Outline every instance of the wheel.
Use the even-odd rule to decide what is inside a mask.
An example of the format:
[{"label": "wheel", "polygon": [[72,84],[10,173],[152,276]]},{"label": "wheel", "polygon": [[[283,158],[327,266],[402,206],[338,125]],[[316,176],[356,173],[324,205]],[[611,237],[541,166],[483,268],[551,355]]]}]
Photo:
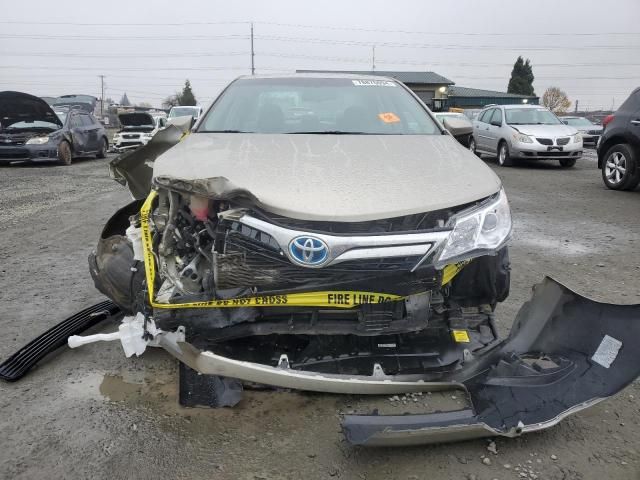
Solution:
[{"label": "wheel", "polygon": [[506,142],[502,141],[499,146],[498,153],[498,161],[499,165],[504,167],[508,167],[513,165],[513,161],[510,156],[508,146]]},{"label": "wheel", "polygon": [[70,144],[66,141],[62,141],[58,147],[58,158],[60,163],[64,165],[71,165],[72,161],[72,152]]},{"label": "wheel", "polygon": [[480,157],[480,155],[476,150],[476,144],[475,140],[472,135],[469,140],[469,150],[473,153],[479,157]]},{"label": "wheel", "polygon": [[569,168],[575,166],[576,162],[576,159],[572,159],[568,158],[566,159],[560,159],[559,162],[562,168]]},{"label": "wheel", "polygon": [[605,160],[602,165],[602,177],[605,184],[608,188],[615,190],[633,190],[640,182],[640,169],[638,163],[639,160],[637,155],[631,147],[627,144],[618,144],[610,148],[605,155]]},{"label": "wheel", "polygon": [[100,148],[97,154],[96,153],[96,158],[101,159],[105,158],[108,148],[108,144],[107,139],[103,137],[101,140]]}]

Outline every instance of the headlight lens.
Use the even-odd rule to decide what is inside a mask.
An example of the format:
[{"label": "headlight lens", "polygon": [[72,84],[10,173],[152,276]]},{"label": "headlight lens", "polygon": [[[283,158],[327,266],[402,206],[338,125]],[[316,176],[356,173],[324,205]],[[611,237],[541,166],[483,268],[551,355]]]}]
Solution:
[{"label": "headlight lens", "polygon": [[533,140],[527,135],[517,132],[513,134],[513,139],[518,142],[523,143],[533,143]]},{"label": "headlight lens", "polygon": [[508,200],[504,190],[501,190],[496,198],[488,203],[459,214],[453,220],[453,230],[450,234],[444,246],[436,263],[436,267],[441,268],[450,263],[483,255],[499,248],[508,240],[511,234],[512,224]]},{"label": "headlight lens", "polygon": [[582,141],[582,137],[581,133],[576,133],[578,134],[573,135],[572,139],[573,143],[581,143]]},{"label": "headlight lens", "polygon": [[43,136],[39,137],[34,137],[27,140],[26,144],[29,145],[40,145],[45,144],[49,142],[49,137],[47,136]]}]

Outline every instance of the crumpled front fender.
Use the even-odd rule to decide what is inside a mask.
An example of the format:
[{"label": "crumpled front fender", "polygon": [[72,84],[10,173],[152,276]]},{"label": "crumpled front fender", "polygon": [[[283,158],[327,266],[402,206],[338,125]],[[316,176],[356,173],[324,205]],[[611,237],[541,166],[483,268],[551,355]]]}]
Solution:
[{"label": "crumpled front fender", "polygon": [[640,373],[640,305],[614,305],[601,303],[582,297],[549,277],[534,288],[533,298],[520,309],[508,339],[478,359],[473,366],[455,376],[468,392],[472,408],[452,412],[418,415],[346,415],[343,419],[343,430],[350,443],[365,445],[402,445],[434,443],[497,435],[514,436],[550,427],[569,415],[614,395],[635,380]]}]

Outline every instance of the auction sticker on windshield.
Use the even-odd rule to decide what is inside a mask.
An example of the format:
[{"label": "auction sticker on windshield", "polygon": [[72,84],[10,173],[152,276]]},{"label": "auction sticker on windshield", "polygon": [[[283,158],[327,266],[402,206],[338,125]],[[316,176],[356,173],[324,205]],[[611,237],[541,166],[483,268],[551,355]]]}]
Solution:
[{"label": "auction sticker on windshield", "polygon": [[385,112],[387,113],[382,113],[378,114],[378,117],[385,123],[395,123],[400,122],[400,119],[397,115],[392,112]]},{"label": "auction sticker on windshield", "polygon": [[358,86],[386,86],[395,87],[396,83],[392,81],[384,80],[372,80],[374,79],[368,80],[352,80],[353,85]]}]

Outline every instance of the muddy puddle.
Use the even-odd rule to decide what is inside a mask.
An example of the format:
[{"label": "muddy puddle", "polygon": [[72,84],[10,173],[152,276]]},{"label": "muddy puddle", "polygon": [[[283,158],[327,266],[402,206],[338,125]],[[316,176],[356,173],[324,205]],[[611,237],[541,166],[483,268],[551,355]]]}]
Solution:
[{"label": "muddy puddle", "polygon": [[125,369],[117,373],[96,371],[85,373],[79,378],[68,380],[64,388],[65,396],[77,399],[92,399],[123,408],[146,411],[159,419],[168,428],[173,429],[177,427],[205,431],[214,423],[233,418],[244,417],[255,419],[289,417],[289,422],[293,421],[291,412],[296,412],[301,422],[310,416],[329,417],[337,418],[341,414],[370,414],[375,413],[386,415],[420,414],[464,409],[470,405],[464,391],[457,390],[381,396],[332,395],[319,393],[271,390],[245,390],[241,402],[233,408],[212,409],[208,408],[186,408],[179,405],[177,368],[174,364],[149,369],[141,368],[130,370]]}]

